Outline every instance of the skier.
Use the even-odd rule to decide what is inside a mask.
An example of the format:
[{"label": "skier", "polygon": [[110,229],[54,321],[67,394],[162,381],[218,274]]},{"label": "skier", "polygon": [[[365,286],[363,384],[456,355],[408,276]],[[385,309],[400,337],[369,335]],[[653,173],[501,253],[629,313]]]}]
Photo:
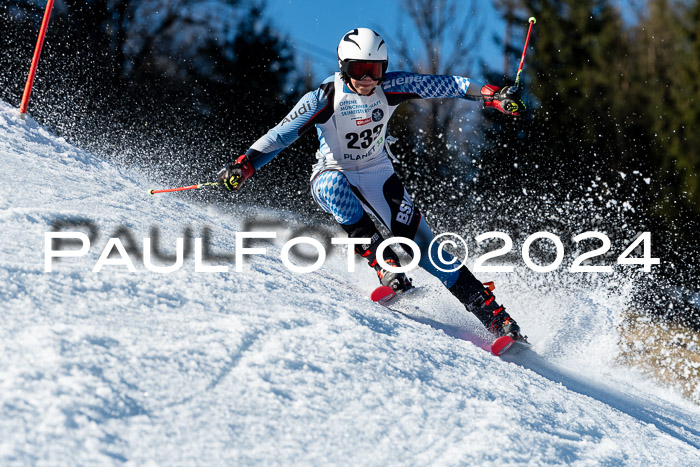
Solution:
[{"label": "skier", "polygon": [[[356,28],[343,35],[337,49],[340,71],[326,79],[319,88],[306,94],[283,120],[258,140],[232,164],[227,165],[217,175],[220,184],[229,190],[238,190],[245,181],[280,152],[313,127],[317,129],[320,145],[311,178],[312,196],[321,208],[332,215],[351,238],[371,238],[371,244],[356,246],[355,250],[376,270],[380,283],[400,292],[411,288],[412,284],[405,274],[382,268],[376,257],[378,245],[384,240],[368,213],[374,214],[393,235],[410,238],[419,246],[421,253],[420,266],[435,276],[497,337],[509,335],[516,340],[524,340],[518,325],[495,299],[492,293],[464,266],[453,272],[444,272],[431,264],[428,248],[433,238],[433,233],[394,171],[385,146],[388,121],[399,104],[411,99],[456,97],[479,101],[506,114],[517,116],[525,106],[512,88],[478,84],[463,76],[425,75],[407,72],[387,72],[388,60],[387,46],[379,34],[369,28]],[[443,250],[442,258],[432,255],[433,263],[448,271],[453,258]],[[400,266],[399,258],[391,248],[385,248],[383,258],[388,266]]]}]

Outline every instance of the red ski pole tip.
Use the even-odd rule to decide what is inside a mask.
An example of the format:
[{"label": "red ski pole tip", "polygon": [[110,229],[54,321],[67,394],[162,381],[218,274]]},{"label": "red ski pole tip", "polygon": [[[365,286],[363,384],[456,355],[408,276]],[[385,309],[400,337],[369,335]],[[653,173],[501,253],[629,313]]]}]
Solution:
[{"label": "red ski pole tip", "polygon": [[154,194],[154,189],[150,189],[149,192],[149,194],[152,194],[150,195]]}]

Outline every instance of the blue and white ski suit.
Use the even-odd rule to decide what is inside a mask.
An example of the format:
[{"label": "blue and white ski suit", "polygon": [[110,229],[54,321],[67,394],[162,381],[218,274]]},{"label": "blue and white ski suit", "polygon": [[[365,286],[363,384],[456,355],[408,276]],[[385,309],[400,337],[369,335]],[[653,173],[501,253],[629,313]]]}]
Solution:
[{"label": "blue and white ski suit", "polygon": [[[419,265],[437,277],[449,288],[456,282],[460,272],[443,272],[433,266],[428,257],[428,248],[434,235],[395,173],[386,150],[386,133],[389,120],[399,104],[407,100],[431,98],[460,98],[477,99],[481,97],[481,84],[471,83],[470,79],[458,76],[427,75],[405,72],[390,72],[370,96],[363,96],[350,91],[338,72],[326,79],[319,88],[304,95],[289,114],[250,147],[246,155],[256,171],[315,125],[320,145],[311,179],[313,197],[318,204],[344,226],[354,224],[362,218],[365,211],[373,213],[394,235],[413,239],[421,249],[421,260]],[[433,261],[444,269],[454,267],[449,262],[453,259],[443,251],[444,263],[433,253]]]}]

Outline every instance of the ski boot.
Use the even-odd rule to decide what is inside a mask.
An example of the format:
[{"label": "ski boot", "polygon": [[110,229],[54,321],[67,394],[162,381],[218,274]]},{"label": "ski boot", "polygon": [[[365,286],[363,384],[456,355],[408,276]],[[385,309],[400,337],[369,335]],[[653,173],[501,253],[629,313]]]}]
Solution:
[{"label": "ski boot", "polygon": [[497,337],[510,336],[513,340],[527,342],[527,337],[522,335],[519,326],[513,318],[506,312],[504,307],[500,305],[495,301],[495,297],[492,292],[495,287],[492,281],[484,284],[485,288],[471,296],[468,300],[467,308],[480,319],[485,326]]},{"label": "ski boot", "polygon": [[475,315],[483,324],[488,329],[498,338],[507,335],[511,336],[514,340],[527,342],[527,338],[521,334],[519,326],[511,316],[495,300],[493,293],[495,287],[494,282],[480,283],[466,267],[462,265],[456,282],[449,289],[462,303],[468,311]]},{"label": "ski boot", "polygon": [[394,272],[390,270],[396,267],[400,267],[398,260],[392,258],[388,258],[384,261],[391,267],[388,269],[384,269],[376,261],[373,267],[376,271],[381,284],[382,285],[391,287],[396,292],[404,292],[412,288],[413,288],[412,281],[402,272]]}]

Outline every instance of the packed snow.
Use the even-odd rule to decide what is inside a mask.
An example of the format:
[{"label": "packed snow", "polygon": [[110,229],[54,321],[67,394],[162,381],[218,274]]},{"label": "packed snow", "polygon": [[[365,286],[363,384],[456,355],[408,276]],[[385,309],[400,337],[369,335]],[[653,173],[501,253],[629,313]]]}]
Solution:
[{"label": "packed snow", "polygon": [[[497,294],[534,343],[532,350],[498,359],[485,350],[489,340],[479,324],[432,277],[419,270],[412,274],[419,289],[389,310],[368,300],[377,278],[360,262],[348,273],[345,247],[333,251],[320,270],[307,274],[291,273],[281,260],[282,247],[301,218],[252,208],[244,214],[196,203],[180,193],[148,195],[154,184],[144,174],[108,163],[74,147],[0,101],[0,215],[2,226],[0,261],[0,465],[113,465],[228,465],[251,464],[435,465],[556,464],[591,465],[700,465],[700,408],[678,395],[615,363],[617,306],[598,290],[572,285],[545,297],[525,285],[520,274],[496,274]],[[208,261],[189,254],[175,273],[154,273],[145,266],[143,238],[158,235],[158,248],[173,259],[150,258],[154,267],[174,265],[177,239],[189,228],[195,238],[208,231],[207,247],[218,256],[235,254],[236,236],[253,217],[275,219],[284,216],[285,228],[275,230],[277,238],[247,246],[267,249],[246,259],[239,273],[232,259]],[[45,234],[56,229],[86,233],[91,245],[83,256],[52,259],[47,273]],[[120,237],[126,254],[113,247],[111,257],[100,257],[112,237]],[[215,267],[228,267],[227,272],[200,272]],[[78,250],[82,244],[73,242],[61,250]]]}]

